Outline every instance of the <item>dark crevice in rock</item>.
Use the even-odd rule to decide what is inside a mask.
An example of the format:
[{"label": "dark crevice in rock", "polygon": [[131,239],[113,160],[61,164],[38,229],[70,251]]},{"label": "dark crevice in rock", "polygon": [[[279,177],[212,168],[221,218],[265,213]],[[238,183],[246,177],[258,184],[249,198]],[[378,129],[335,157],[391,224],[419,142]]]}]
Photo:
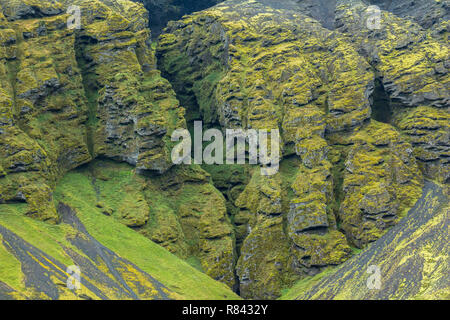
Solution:
[{"label": "dark crevice in rock", "polygon": [[[235,283],[232,289],[237,295],[240,295],[240,280],[238,275],[236,266],[241,254],[241,248],[245,239],[237,239],[236,235],[238,226],[235,221],[235,218],[240,209],[235,206],[233,196],[233,189],[240,188],[245,189],[245,184],[238,183],[234,183],[227,181],[228,186],[224,186],[222,183],[225,181],[214,181],[214,172],[211,182],[214,186],[224,197],[226,201],[227,213],[230,219],[233,228],[234,238],[234,255],[235,259],[233,268]],[[211,166],[206,165],[202,167],[207,173]],[[225,167],[224,171],[228,170]],[[223,165],[223,167],[227,165]]]},{"label": "dark crevice in rock", "polygon": [[309,234],[324,235],[328,232],[329,228],[328,226],[312,226],[299,231],[297,231],[296,234],[299,235]]},{"label": "dark crevice in rock", "polygon": [[393,112],[390,98],[385,89],[381,80],[378,77],[375,81],[375,87],[371,97],[372,117],[374,120],[385,123],[391,123]]},{"label": "dark crevice in rock", "polygon": [[[19,36],[18,32],[16,32],[16,40],[14,44],[17,46],[16,52],[16,56],[12,57],[9,61],[6,62],[6,66],[8,75],[8,79],[11,86],[12,94],[12,108],[14,116],[17,119],[21,111],[18,110],[17,101],[17,95],[16,84],[18,72],[19,72],[20,64],[21,51],[19,49],[19,45],[22,40]],[[19,128],[23,131],[20,121],[17,122]]]},{"label": "dark crevice in rock", "polygon": [[149,14],[149,26],[152,32],[152,36],[155,40],[161,33],[169,21],[174,21],[179,20],[182,16],[209,8],[223,1],[224,0],[132,0],[135,2],[143,3]]}]

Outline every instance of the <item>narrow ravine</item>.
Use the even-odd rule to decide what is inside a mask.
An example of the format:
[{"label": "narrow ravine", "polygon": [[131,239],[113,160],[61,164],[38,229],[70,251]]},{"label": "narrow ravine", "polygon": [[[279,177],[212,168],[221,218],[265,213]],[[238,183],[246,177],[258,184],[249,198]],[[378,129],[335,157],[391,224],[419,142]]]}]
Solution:
[{"label": "narrow ravine", "polygon": [[82,82],[87,102],[88,119],[86,125],[86,136],[88,149],[92,159],[96,158],[94,143],[95,137],[94,139],[97,121],[98,96],[99,96],[97,83],[95,77],[95,73],[91,69],[91,65],[92,61],[88,61],[85,50],[86,45],[90,43],[90,38],[76,35],[75,48],[76,58],[77,64],[81,72]]}]

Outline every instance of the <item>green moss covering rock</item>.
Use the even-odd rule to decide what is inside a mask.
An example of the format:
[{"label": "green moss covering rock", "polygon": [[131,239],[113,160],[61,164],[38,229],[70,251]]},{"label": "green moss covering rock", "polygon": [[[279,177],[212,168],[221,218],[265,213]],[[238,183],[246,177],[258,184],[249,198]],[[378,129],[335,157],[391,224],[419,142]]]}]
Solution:
[{"label": "green moss covering rock", "polygon": [[338,214],[340,225],[353,245],[360,247],[379,238],[384,231],[398,222],[406,210],[412,207],[421,194],[423,179],[413,153],[413,147],[394,129],[388,125],[373,121],[365,129],[347,137],[341,136],[336,138],[340,144],[347,144],[345,151],[344,169],[341,176],[342,180],[340,206]]},{"label": "green moss covering rock", "polygon": [[[448,227],[448,196],[440,186],[430,182],[426,182],[423,195],[414,207],[403,220],[365,250],[335,269],[330,269],[323,273],[299,282],[281,298],[284,299],[320,299],[381,300],[390,299],[394,300],[417,299],[421,300],[448,299],[450,286],[448,278],[448,233],[441,230]],[[376,270],[379,271],[379,283],[375,282]]]},{"label": "green moss covering rock", "polygon": [[[448,182],[448,163],[446,154],[449,150],[448,139],[448,126],[442,124],[448,114],[449,96],[449,65],[448,30],[442,29],[437,37],[435,28],[439,23],[431,18],[435,13],[437,18],[445,16],[440,8],[443,4],[433,0],[430,5],[422,2],[407,10],[409,15],[416,10],[420,10],[416,6],[425,6],[430,14],[418,15],[412,20],[402,18],[386,11],[380,12],[380,27],[377,31],[362,27],[366,25],[367,13],[367,5],[358,0],[343,0],[338,2],[336,14],[336,24],[339,30],[351,39],[371,64],[379,76],[388,95],[394,111],[395,121],[401,130],[406,131],[415,150],[415,154],[420,166],[428,177],[444,182]],[[429,114],[425,117],[431,117],[431,127],[424,126],[423,112],[418,111],[425,107]],[[416,130],[420,128],[422,137],[418,137],[410,133],[413,129],[412,120],[417,121]],[[439,126],[441,134],[435,134],[434,129],[435,126]],[[430,29],[424,29],[416,22],[421,22]],[[404,7],[399,15],[404,17],[406,13]],[[408,125],[404,124],[408,120]]]},{"label": "green moss covering rock", "polygon": [[[394,128],[391,124],[383,124],[370,119],[373,112],[375,83],[380,79],[399,125],[404,118],[402,110],[425,103],[436,109],[444,108],[448,94],[446,87],[447,74],[434,71],[436,64],[445,61],[447,51],[439,39],[428,37],[412,23],[383,11],[386,27],[377,33],[362,27],[366,6],[355,1],[338,1],[336,12],[337,31],[326,30],[316,21],[299,12],[299,6],[290,3],[280,4],[268,1],[227,1],[207,10],[183,17],[180,21],[172,22],[160,37],[157,49],[158,63],[163,73],[173,84],[178,96],[188,111],[188,121],[201,118],[208,123],[226,128],[279,129],[282,133],[282,151],[285,158],[294,155],[300,159],[290,178],[279,175],[265,179],[254,172],[251,179],[231,206],[240,257],[237,271],[241,284],[241,294],[247,297],[263,297],[278,295],[285,282],[279,277],[278,286],[264,285],[265,265],[259,266],[259,273],[249,271],[267,254],[264,243],[252,232],[262,232],[259,223],[276,220],[269,225],[283,225],[283,241],[290,250],[289,254],[279,254],[284,260],[277,274],[290,274],[293,278],[316,273],[331,265],[339,265],[351,255],[350,245],[363,247],[377,239],[398,221],[420,196],[423,183],[423,174],[434,178],[446,172],[446,157],[436,152],[445,152],[445,135],[439,134],[441,144],[434,141],[423,147],[434,152],[434,164],[421,164],[418,142],[402,133],[405,127]],[[410,33],[401,32],[411,25]],[[283,250],[284,244],[272,251]],[[411,47],[405,51],[402,43]],[[222,180],[219,185],[228,186]]]},{"label": "green moss covering rock", "polygon": [[[91,160],[86,143],[86,131],[84,126],[87,108],[85,102],[81,75],[78,70],[74,46],[75,38],[74,33],[66,28],[66,18],[61,13],[61,4],[50,4],[50,2],[25,2],[15,1],[3,7],[7,21],[2,21],[2,65],[1,72],[2,84],[0,145],[3,176],[0,180],[0,201],[17,200],[25,200],[30,202],[30,214],[45,220],[57,221],[58,217],[51,203],[51,190],[55,185],[58,178],[67,171]],[[28,20],[21,20],[23,14]]]}]

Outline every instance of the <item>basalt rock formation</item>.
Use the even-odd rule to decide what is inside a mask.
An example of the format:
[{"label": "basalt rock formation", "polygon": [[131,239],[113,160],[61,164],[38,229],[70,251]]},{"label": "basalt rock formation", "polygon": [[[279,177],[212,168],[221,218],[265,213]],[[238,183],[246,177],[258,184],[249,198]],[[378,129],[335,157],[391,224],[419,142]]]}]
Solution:
[{"label": "basalt rock formation", "polygon": [[[248,299],[276,299],[289,290],[286,298],[443,298],[449,293],[444,271],[448,267],[445,236],[432,238],[434,233],[447,232],[445,202],[448,198],[450,137],[449,92],[448,2],[444,1],[274,0],[183,1],[171,0],[80,0],[70,1],[0,0],[0,244],[0,254],[11,275],[0,272],[0,298],[69,298],[74,293],[57,285],[68,277],[58,270],[74,264],[89,271],[82,292],[74,296],[84,298],[234,298],[233,291]],[[193,121],[202,121],[206,128],[279,130],[281,137],[279,170],[273,175],[263,175],[259,165],[174,165],[171,159],[173,130],[193,127]],[[389,290],[375,294],[360,289],[363,277],[358,278],[356,269],[365,267],[385,255],[382,270],[392,270]],[[400,262],[414,269],[420,279],[403,291],[398,267],[399,255],[413,256],[412,247],[422,248],[419,255]],[[47,276],[22,253],[27,251],[39,261],[52,260],[51,276]],[[35,230],[50,230],[51,237],[37,240]],[[70,26],[79,7],[80,26]],[[429,225],[432,231],[419,234],[421,223]],[[205,291],[192,288],[196,278]],[[168,260],[174,267],[164,273]],[[430,262],[428,258],[439,252],[439,257]],[[24,272],[30,268],[36,271],[34,276]],[[173,278],[188,273],[185,280]],[[160,267],[151,267],[152,258]],[[127,253],[124,244],[133,248]]]}]

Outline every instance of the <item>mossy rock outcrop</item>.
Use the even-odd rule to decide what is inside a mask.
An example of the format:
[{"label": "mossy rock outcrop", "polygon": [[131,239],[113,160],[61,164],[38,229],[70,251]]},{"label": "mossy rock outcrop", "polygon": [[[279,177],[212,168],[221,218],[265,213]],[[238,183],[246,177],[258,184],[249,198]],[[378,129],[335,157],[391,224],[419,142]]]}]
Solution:
[{"label": "mossy rock outcrop", "polygon": [[450,285],[448,277],[448,233],[442,231],[442,227],[448,229],[448,195],[442,187],[431,182],[426,182],[423,195],[413,208],[403,220],[365,250],[335,269],[330,269],[317,276],[306,279],[297,283],[282,299],[320,299],[381,300],[412,299],[427,300],[442,299],[447,300],[450,296]]},{"label": "mossy rock outcrop", "polygon": [[412,145],[406,141],[398,131],[386,124],[373,121],[367,127],[351,135],[330,137],[330,140],[336,139],[336,150],[340,155],[343,168],[336,176],[336,180],[342,179],[338,195],[340,207],[337,214],[341,227],[353,245],[360,248],[369,243],[376,240],[390,227],[396,224],[404,215],[407,210],[412,207],[422,192],[423,179],[415,158]]},{"label": "mossy rock outcrop", "polygon": [[369,2],[373,5],[377,5],[383,10],[389,11],[400,17],[413,20],[421,26],[422,28],[431,30],[433,35],[444,39],[445,33],[449,31],[449,23],[450,13],[448,1],[434,0],[425,0],[418,2],[407,0],[399,0],[395,1],[383,0],[370,0]]},{"label": "mossy rock outcrop", "polygon": [[95,206],[102,214],[112,217],[181,258],[193,263],[193,265],[214,279],[223,282],[231,288],[235,285],[234,271],[235,257],[235,250],[234,231],[227,213],[225,198],[210,182],[209,175],[199,167],[175,167],[171,169],[163,176],[153,175],[140,175],[136,173],[136,169],[126,164],[120,164],[110,161],[104,161],[96,160],[84,168],[77,170],[81,180],[89,185],[83,186],[92,192],[86,200],[91,206]]},{"label": "mossy rock outcrop", "polygon": [[[448,31],[444,30],[440,33],[443,37],[436,36],[433,32],[433,26],[424,21],[421,22],[428,29],[423,29],[416,20],[427,19],[427,15],[417,15],[415,20],[411,20],[399,17],[387,11],[381,11],[379,15],[379,28],[373,29],[362,27],[367,24],[368,10],[367,5],[361,1],[349,1],[343,0],[338,2],[336,13],[336,25],[339,31],[351,38],[360,51],[372,65],[381,81],[389,99],[394,117],[393,123],[408,134],[415,151],[416,158],[426,175],[441,182],[448,182],[449,176],[447,155],[450,147],[446,137],[450,131],[448,119],[449,115],[448,111],[450,94],[449,89],[448,63],[450,55],[447,40],[443,39]],[[413,127],[410,120],[408,126],[400,124],[413,117],[416,122],[416,127],[421,129],[420,137],[411,134]],[[434,1],[426,1],[434,3],[428,6],[431,12],[439,12],[445,4]],[[426,122],[426,117],[432,117],[432,129],[422,125]],[[423,119],[423,113],[417,112],[427,106],[430,113]],[[411,8],[420,12],[421,5]],[[434,133],[436,125],[439,133]],[[401,16],[407,14],[404,9]],[[412,12],[408,9],[408,15]]]},{"label": "mossy rock outcrop", "polygon": [[[2,23],[1,36],[2,45],[1,64],[1,127],[0,132],[1,160],[4,174],[0,181],[0,198],[2,202],[10,200],[27,200],[30,204],[30,214],[56,223],[59,219],[51,203],[51,191],[61,174],[91,160],[86,141],[86,131],[84,125],[87,119],[87,109],[81,75],[77,67],[74,33],[66,28],[67,17],[62,14],[62,4],[45,1],[1,1],[1,6],[6,18]],[[34,193],[23,189],[35,189]]]},{"label": "mossy rock outcrop", "polygon": [[[65,173],[99,156],[125,161],[144,171],[164,172],[171,166],[168,134],[176,128],[185,126],[183,115],[184,111],[179,105],[169,83],[161,77],[156,69],[154,54],[151,48],[150,32],[147,28],[147,15],[143,6],[127,1],[77,1],[69,3],[65,1],[4,1],[0,3],[4,16],[0,32],[2,65],[1,72],[1,125],[0,136],[1,154],[0,201],[23,200],[34,204],[40,213],[34,214],[34,208],[29,213],[46,220],[58,221],[56,210],[47,202],[56,183]],[[68,15],[65,11],[69,5],[79,5],[81,12],[81,26],[80,30],[67,28]],[[27,192],[24,188],[34,188],[36,192]]]}]

